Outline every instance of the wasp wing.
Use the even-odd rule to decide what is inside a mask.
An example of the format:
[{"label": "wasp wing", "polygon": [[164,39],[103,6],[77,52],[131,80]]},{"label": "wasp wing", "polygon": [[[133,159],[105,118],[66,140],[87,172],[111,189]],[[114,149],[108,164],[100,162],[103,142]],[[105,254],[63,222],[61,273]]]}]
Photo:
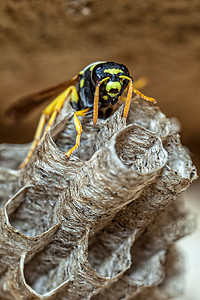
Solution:
[{"label": "wasp wing", "polygon": [[38,92],[33,93],[26,96],[22,97],[17,100],[9,107],[5,113],[5,118],[6,122],[10,124],[14,124],[19,121],[31,111],[35,108],[39,106],[41,104],[47,101],[53,100],[55,98],[66,89],[71,85],[75,85],[78,81],[78,75],[77,75],[72,78],[72,79],[51,87]]}]

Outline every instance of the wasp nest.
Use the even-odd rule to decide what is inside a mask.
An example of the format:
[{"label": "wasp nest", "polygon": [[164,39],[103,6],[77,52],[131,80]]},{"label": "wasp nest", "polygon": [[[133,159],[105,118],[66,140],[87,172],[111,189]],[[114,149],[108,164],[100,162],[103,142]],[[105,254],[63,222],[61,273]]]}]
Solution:
[{"label": "wasp nest", "polygon": [[175,247],[175,242],[193,230],[194,224],[190,215],[185,211],[179,194],[188,187],[197,175],[187,150],[181,145],[178,133],[179,128],[175,121],[167,119],[158,108],[136,97],[132,102],[127,123],[122,117],[123,106],[119,108],[112,116],[104,120],[99,119],[97,125],[93,127],[91,118],[81,118],[84,130],[81,140],[81,145],[67,161],[63,153],[74,145],[76,133],[73,121],[73,109],[66,103],[54,127],[47,134],[36,150],[29,164],[21,172],[16,168],[25,157],[29,145],[1,145],[0,152],[1,159],[0,180],[1,185],[0,196],[0,299],[45,299],[70,300],[90,299],[94,300],[121,299],[169,299],[181,290],[182,263]]}]

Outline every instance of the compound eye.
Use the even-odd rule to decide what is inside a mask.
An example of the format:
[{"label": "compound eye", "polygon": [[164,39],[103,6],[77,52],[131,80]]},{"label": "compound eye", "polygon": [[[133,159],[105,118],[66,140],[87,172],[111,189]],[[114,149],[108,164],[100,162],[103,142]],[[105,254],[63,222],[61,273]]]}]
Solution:
[{"label": "compound eye", "polygon": [[96,65],[92,71],[92,77],[95,83],[101,79],[102,75],[101,73],[102,67],[103,66],[99,65],[97,67]]},{"label": "compound eye", "polygon": [[96,69],[97,72],[101,70],[102,68],[102,66],[98,66]]},{"label": "compound eye", "polygon": [[95,66],[93,72],[96,73],[97,77],[100,73],[101,75],[102,67],[103,67],[102,64],[99,64]]}]

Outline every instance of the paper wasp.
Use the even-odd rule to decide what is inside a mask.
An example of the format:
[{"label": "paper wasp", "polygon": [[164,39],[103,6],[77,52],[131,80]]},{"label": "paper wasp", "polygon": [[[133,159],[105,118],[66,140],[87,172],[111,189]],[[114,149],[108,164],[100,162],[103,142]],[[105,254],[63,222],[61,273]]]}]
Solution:
[{"label": "paper wasp", "polygon": [[23,114],[28,112],[35,107],[46,100],[54,98],[54,99],[42,112],[36,131],[32,144],[25,160],[20,166],[21,169],[28,163],[35,149],[41,140],[41,139],[50,128],[62,108],[64,103],[68,99],[75,110],[74,117],[74,121],[77,133],[76,144],[64,154],[68,159],[75,149],[79,146],[82,129],[78,116],[85,116],[93,111],[93,125],[96,124],[98,117],[98,112],[107,106],[114,105],[127,88],[127,95],[125,99],[125,106],[123,114],[123,118],[127,118],[130,104],[133,92],[145,100],[156,103],[155,99],[146,96],[133,87],[133,80],[129,73],[128,69],[125,65],[113,62],[95,62],[89,65],[70,80],[42,91],[24,97],[18,100],[18,102],[7,111],[7,116],[14,120],[20,118]]}]

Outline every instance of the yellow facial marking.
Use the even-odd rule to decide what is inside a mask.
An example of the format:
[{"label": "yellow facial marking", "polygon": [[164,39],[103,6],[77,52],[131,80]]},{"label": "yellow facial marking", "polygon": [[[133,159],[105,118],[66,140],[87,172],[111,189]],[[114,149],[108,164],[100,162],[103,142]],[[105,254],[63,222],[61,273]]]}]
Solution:
[{"label": "yellow facial marking", "polygon": [[114,97],[118,95],[118,93],[109,93],[108,91],[108,95],[111,97]]},{"label": "yellow facial marking", "polygon": [[84,79],[81,79],[80,82],[80,87],[81,89],[84,85]]},{"label": "yellow facial marking", "polygon": [[123,73],[124,72],[120,69],[116,69],[114,68],[112,69],[106,69],[105,68],[104,73],[115,74]]},{"label": "yellow facial marking", "polygon": [[117,81],[113,82],[111,81],[107,83],[106,86],[106,91],[108,92],[112,89],[117,89],[119,92],[121,90],[121,86],[120,82]]},{"label": "yellow facial marking", "polygon": [[104,100],[108,100],[108,96],[104,95],[103,98]]}]

